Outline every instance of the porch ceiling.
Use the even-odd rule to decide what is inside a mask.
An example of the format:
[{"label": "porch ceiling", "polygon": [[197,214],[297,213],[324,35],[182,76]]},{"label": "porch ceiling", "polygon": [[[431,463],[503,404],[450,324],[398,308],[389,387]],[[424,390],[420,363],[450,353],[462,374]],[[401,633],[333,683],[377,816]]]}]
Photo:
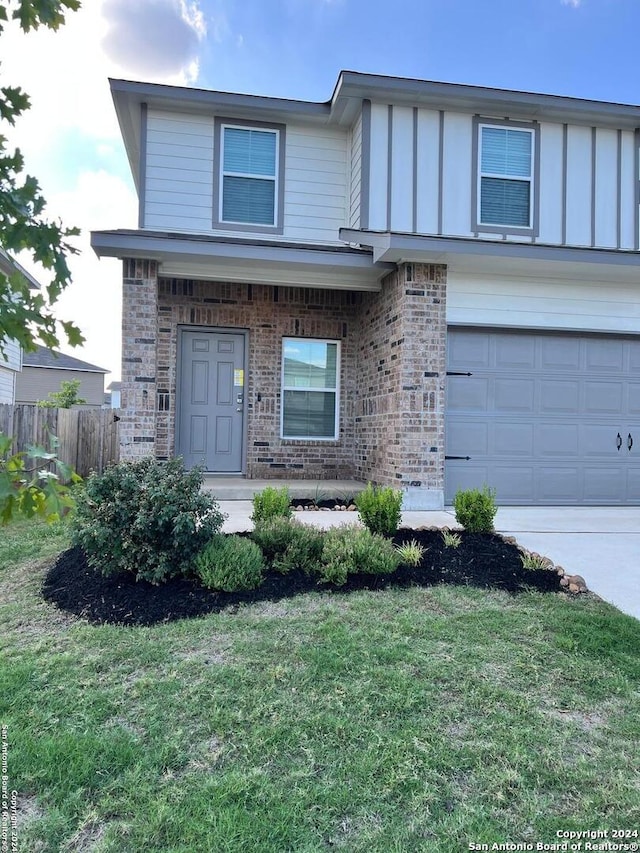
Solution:
[{"label": "porch ceiling", "polygon": [[371,250],[339,246],[331,247],[256,240],[236,240],[217,237],[128,230],[91,232],[91,246],[99,257],[140,258],[157,260],[159,267],[159,276],[315,288],[340,289],[376,292],[380,290],[382,277],[395,268],[393,263],[373,263]]}]

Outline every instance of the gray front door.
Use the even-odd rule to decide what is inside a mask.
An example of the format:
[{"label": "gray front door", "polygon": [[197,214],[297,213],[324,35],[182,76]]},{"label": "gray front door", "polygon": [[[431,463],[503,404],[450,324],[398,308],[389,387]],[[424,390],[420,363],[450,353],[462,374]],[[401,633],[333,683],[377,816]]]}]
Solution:
[{"label": "gray front door", "polygon": [[181,354],[178,396],[177,455],[183,456],[186,468],[201,465],[208,472],[235,473],[242,471],[244,423],[244,395],[245,391],[244,362],[245,339],[243,334],[188,330],[184,330],[181,337]]},{"label": "gray front door", "polygon": [[450,502],[458,488],[480,487],[485,483],[496,489],[499,504],[640,504],[640,339],[615,336],[515,332],[469,328],[449,330],[446,435],[446,500]]}]

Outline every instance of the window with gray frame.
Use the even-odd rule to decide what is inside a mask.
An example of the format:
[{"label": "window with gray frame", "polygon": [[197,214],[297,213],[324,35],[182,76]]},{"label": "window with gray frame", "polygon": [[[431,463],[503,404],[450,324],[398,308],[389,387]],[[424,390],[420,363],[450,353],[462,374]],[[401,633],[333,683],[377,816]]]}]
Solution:
[{"label": "window with gray frame", "polygon": [[283,125],[271,125],[216,118],[214,227],[235,230],[281,233],[283,221],[284,162],[284,147],[285,129]]},{"label": "window with gray frame", "polygon": [[488,230],[498,230],[505,231],[534,229],[534,190],[535,132],[534,128],[479,122],[477,126],[478,137],[477,190],[477,229],[482,230],[483,226],[488,226]]},{"label": "window with gray frame", "polygon": [[339,341],[293,338],[284,338],[282,362],[281,438],[335,440],[338,436],[340,346]]}]

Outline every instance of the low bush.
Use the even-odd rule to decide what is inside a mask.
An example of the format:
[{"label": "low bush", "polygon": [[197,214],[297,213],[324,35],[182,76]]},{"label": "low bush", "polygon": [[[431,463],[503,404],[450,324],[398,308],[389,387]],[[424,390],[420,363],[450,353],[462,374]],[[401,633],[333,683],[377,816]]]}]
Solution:
[{"label": "low bush", "polygon": [[345,583],[349,574],[365,573],[382,575],[394,572],[400,564],[400,557],[391,541],[366,529],[350,525],[333,528],[325,532],[319,574],[322,581],[341,585]]},{"label": "low bush", "polygon": [[252,500],[253,504],[253,512],[251,518],[256,525],[276,517],[290,518],[292,514],[291,503],[289,491],[286,487],[278,488],[268,487],[254,495]]},{"label": "low bush", "polygon": [[298,524],[289,518],[282,516],[276,516],[267,520],[257,523],[250,535],[251,539],[260,547],[266,560],[270,563],[283,554],[289,545],[296,538]]},{"label": "low bush", "polygon": [[363,523],[370,532],[382,536],[391,537],[395,535],[399,526],[401,518],[402,492],[388,487],[378,487],[368,483],[366,489],[359,493],[355,500],[356,505]]},{"label": "low bush", "polygon": [[310,575],[316,573],[322,554],[324,539],[323,532],[308,525],[293,522],[292,527],[295,532],[285,549],[273,561],[273,569],[283,574],[298,570]]},{"label": "low bush", "polygon": [[485,533],[494,531],[494,520],[497,510],[497,506],[495,502],[495,491],[485,486],[481,489],[460,490],[455,494],[453,503],[456,519],[468,532]]},{"label": "low bush", "polygon": [[101,474],[92,474],[86,482],[86,487],[77,494],[77,505],[72,527],[73,543],[84,550],[89,565],[107,575],[125,571],[133,573],[137,579],[157,584],[189,570],[196,555],[211,538],[220,531],[224,518],[212,496],[201,491],[202,473],[197,469],[186,472],[180,458],[162,464],[149,457],[133,462],[121,462],[108,468]]},{"label": "low bush", "polygon": [[231,592],[250,590],[260,587],[263,577],[264,563],[262,553],[257,544],[249,539],[234,535],[219,534],[213,537],[195,559],[194,564],[196,573],[205,587],[216,590]]}]

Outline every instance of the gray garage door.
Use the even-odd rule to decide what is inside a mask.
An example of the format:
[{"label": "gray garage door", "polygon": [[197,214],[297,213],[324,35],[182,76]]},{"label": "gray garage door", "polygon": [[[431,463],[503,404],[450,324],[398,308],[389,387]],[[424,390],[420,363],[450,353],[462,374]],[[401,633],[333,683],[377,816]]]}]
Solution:
[{"label": "gray garage door", "polygon": [[497,490],[498,502],[505,504],[640,504],[640,339],[606,336],[524,333],[450,328],[448,340],[448,363],[446,441],[446,500],[450,503],[457,489],[489,485]]}]

